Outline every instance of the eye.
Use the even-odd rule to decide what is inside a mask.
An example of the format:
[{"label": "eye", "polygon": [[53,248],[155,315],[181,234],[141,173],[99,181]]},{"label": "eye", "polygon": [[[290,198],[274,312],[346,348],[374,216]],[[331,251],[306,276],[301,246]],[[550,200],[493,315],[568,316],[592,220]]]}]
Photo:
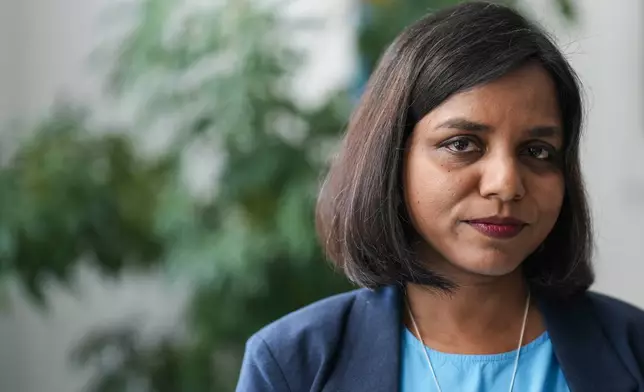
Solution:
[{"label": "eye", "polygon": [[550,160],[552,159],[554,155],[551,150],[545,147],[541,146],[531,146],[526,149],[527,154],[532,157],[539,160]]},{"label": "eye", "polygon": [[461,138],[452,139],[446,142],[443,146],[449,150],[453,152],[471,152],[480,151],[480,149],[473,140],[463,137],[459,137]]}]

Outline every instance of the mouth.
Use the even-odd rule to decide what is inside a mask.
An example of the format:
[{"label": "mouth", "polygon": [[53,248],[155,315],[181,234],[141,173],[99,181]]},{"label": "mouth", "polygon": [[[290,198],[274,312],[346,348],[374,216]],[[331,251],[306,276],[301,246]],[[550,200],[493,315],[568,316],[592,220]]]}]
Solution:
[{"label": "mouth", "polygon": [[510,217],[491,217],[486,218],[464,221],[482,234],[492,238],[501,239],[509,239],[517,236],[527,225],[527,223],[518,219]]}]

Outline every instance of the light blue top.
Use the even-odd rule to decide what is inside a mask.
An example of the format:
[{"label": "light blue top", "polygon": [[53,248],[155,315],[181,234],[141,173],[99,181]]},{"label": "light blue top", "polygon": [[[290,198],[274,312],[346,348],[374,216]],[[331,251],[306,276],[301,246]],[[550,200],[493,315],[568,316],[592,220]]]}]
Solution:
[{"label": "light blue top", "polygon": [[[508,392],[517,351],[488,355],[471,355],[449,354],[427,349],[442,392],[460,391],[467,392]],[[513,391],[528,392],[570,392],[561,369],[555,357],[549,336],[547,332],[522,348]],[[420,341],[406,328],[402,328],[401,347],[401,392],[438,392]]]}]

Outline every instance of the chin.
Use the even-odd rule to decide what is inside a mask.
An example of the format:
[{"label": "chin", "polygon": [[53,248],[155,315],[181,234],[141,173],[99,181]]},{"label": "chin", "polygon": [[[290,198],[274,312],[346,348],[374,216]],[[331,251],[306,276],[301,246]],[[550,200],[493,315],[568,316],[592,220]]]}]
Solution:
[{"label": "chin", "polygon": [[460,269],[472,274],[493,277],[499,277],[511,274],[517,270],[521,264],[523,258],[497,253],[487,256],[482,255],[483,251],[477,251],[478,255],[474,257],[470,258],[461,259],[453,263]]}]

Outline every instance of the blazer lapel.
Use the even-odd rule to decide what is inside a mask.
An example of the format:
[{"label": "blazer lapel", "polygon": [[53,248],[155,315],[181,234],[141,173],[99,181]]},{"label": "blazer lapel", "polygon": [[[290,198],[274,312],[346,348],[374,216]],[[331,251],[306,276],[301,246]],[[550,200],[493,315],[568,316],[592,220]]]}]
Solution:
[{"label": "blazer lapel", "polygon": [[340,351],[334,368],[323,390],[325,392],[363,392],[384,391],[397,392],[399,388],[400,324],[400,304],[401,298],[400,291],[394,287],[387,287],[376,291],[364,291],[357,297],[350,313]]},{"label": "blazer lapel", "polygon": [[636,381],[626,368],[602,330],[600,323],[596,317],[588,297],[582,295],[573,300],[562,302],[542,300],[539,307],[543,313],[556,356],[572,392],[590,392],[595,391],[628,392],[635,391],[637,387]]}]

